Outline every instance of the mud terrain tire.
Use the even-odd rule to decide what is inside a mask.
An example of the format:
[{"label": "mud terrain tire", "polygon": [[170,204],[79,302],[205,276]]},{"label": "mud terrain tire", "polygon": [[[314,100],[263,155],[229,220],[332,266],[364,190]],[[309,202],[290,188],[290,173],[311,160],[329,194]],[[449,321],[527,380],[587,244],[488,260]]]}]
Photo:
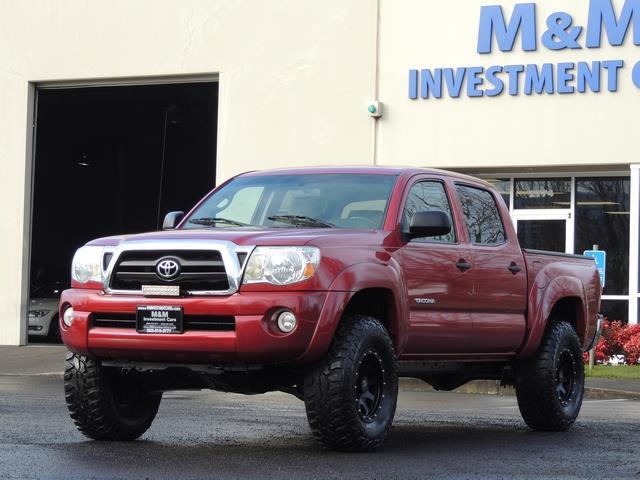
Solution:
[{"label": "mud terrain tire", "polygon": [[389,431],[395,413],[398,387],[396,363],[392,343],[384,326],[376,318],[353,314],[344,318],[325,357],[305,373],[304,396],[307,417],[313,434],[325,448],[342,451],[372,451],[381,446]]},{"label": "mud terrain tire", "polygon": [[519,408],[525,422],[532,429],[542,431],[564,431],[571,427],[579,414],[584,394],[584,366],[580,342],[573,327],[568,322],[557,322],[549,325],[537,351],[530,359],[518,366],[516,373],[516,391]]},{"label": "mud terrain tire", "polygon": [[80,432],[91,439],[121,441],[133,440],[141,436],[150,426],[157,413],[162,395],[161,393],[150,393],[134,381],[130,381],[119,369],[102,367],[101,362],[83,355],[67,352],[64,376],[65,397],[70,415]]}]

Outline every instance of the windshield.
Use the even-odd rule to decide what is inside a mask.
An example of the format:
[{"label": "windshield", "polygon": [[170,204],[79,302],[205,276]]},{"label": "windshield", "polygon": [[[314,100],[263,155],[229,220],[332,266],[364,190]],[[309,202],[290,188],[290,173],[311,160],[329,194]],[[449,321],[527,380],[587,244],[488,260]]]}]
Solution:
[{"label": "windshield", "polygon": [[376,174],[299,174],[295,175],[265,175],[238,177],[213,194],[187,219],[182,228],[231,227],[237,228],[250,227],[280,228],[303,227],[325,227],[367,229],[378,229],[382,227],[385,211],[396,176]]}]

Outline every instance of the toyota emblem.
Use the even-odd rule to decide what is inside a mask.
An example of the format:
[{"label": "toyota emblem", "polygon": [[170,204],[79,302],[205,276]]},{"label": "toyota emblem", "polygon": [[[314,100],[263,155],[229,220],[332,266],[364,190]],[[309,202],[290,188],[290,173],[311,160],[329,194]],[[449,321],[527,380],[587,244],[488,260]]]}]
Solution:
[{"label": "toyota emblem", "polygon": [[160,259],[156,265],[156,273],[160,279],[165,280],[171,280],[177,277],[180,273],[181,269],[180,264],[177,259],[164,257],[164,258]]}]

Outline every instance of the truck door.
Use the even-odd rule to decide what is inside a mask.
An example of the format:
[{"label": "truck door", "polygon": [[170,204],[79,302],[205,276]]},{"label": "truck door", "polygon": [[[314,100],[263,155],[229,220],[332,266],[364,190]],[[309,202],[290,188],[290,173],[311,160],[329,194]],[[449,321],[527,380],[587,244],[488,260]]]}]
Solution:
[{"label": "truck door", "polygon": [[469,313],[472,283],[471,276],[468,272],[469,252],[468,246],[460,242],[444,183],[437,180],[418,180],[410,188],[406,196],[401,222],[403,232],[407,232],[412,215],[416,212],[434,210],[446,212],[452,222],[453,230],[448,234],[437,237],[415,238],[407,242],[402,250],[403,271],[408,291],[409,313],[409,336],[403,353],[411,356],[442,353],[467,353],[471,347],[471,317]]},{"label": "truck door", "polygon": [[457,184],[456,187],[471,244],[471,272],[473,281],[473,291],[471,303],[471,311],[473,327],[472,349],[473,353],[506,353],[515,351],[524,338],[526,326],[525,315],[527,290],[526,271],[523,257],[507,212],[500,210],[491,191],[468,185]]}]

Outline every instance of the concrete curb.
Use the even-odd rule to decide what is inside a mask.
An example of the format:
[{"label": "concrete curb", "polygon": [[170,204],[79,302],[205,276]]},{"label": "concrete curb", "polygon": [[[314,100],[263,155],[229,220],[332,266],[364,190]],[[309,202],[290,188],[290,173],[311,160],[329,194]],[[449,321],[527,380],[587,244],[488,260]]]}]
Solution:
[{"label": "concrete curb", "polygon": [[[493,395],[515,396],[515,389],[510,386],[501,387],[499,381],[487,380],[477,380],[468,383],[454,390],[454,392],[459,393]],[[640,401],[640,392],[617,390],[603,388],[585,387],[585,397],[591,399],[626,399]],[[431,392],[436,391],[428,384],[420,380],[411,378],[399,378],[399,390],[411,392]],[[45,373],[0,373],[0,376],[17,377],[21,376],[28,377],[36,377],[40,376],[45,377],[63,378],[63,372],[47,372]]]},{"label": "concrete curb", "polygon": [[[468,383],[454,390],[458,393],[484,394],[491,395],[506,395],[511,396],[515,395],[515,389],[510,386],[501,387],[499,381],[489,380],[477,380]],[[640,392],[636,392],[590,387],[585,387],[585,397],[591,399],[621,399],[640,400]],[[434,391],[433,387],[421,380],[409,378],[401,378],[399,382],[399,389],[403,391]]]},{"label": "concrete curb", "polygon": [[640,400],[640,392],[636,392],[619,390],[615,390],[591,387],[585,387],[585,397],[592,399],[619,399]]}]

